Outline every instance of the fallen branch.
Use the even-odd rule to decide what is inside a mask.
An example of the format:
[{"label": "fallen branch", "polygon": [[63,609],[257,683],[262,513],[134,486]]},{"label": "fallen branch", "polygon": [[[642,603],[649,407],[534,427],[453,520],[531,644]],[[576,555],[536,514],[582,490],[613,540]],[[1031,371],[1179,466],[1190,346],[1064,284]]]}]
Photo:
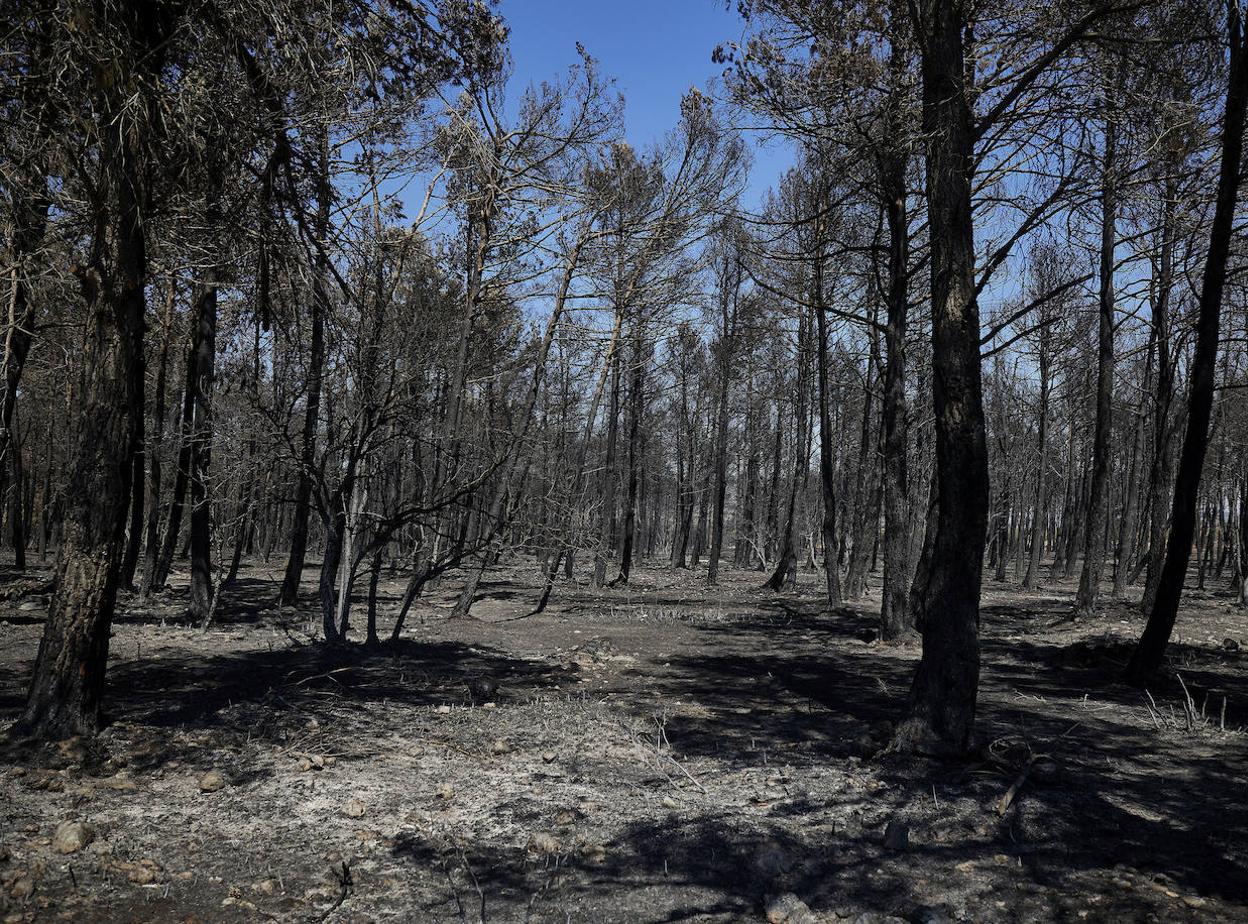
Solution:
[{"label": "fallen branch", "polygon": [[1013,783],[997,802],[996,807],[996,812],[999,817],[1003,817],[1012,805],[1025,782],[1037,758],[1032,754],[1027,760]]}]

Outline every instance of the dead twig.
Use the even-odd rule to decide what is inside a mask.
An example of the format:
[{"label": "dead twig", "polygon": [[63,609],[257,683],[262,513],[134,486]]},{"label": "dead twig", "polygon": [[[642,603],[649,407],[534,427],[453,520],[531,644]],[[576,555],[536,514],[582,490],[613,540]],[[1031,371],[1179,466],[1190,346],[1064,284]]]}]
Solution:
[{"label": "dead twig", "polygon": [[1003,817],[1012,805],[1025,782],[1037,758],[1033,754],[1028,759],[1012,784],[996,803],[996,812],[999,817]]},{"label": "dead twig", "polygon": [[341,871],[333,870],[334,875],[340,886],[340,894],[333,904],[320,915],[312,919],[313,924],[322,924],[335,911],[343,904],[353,888],[353,881],[350,867],[346,861],[341,861]]}]

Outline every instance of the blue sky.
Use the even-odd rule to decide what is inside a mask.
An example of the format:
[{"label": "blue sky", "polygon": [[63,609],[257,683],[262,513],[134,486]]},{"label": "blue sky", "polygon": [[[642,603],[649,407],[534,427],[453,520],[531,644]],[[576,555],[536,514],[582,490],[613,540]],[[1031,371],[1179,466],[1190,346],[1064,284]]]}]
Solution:
[{"label": "blue sky", "polygon": [[[511,28],[511,48],[515,69],[513,81],[516,88],[560,74],[575,60],[578,40],[599,63],[603,74],[614,78],[625,99],[627,138],[637,148],[661,137],[677,120],[681,95],[693,85],[702,88],[722,69],[710,60],[715,45],[740,38],[744,27],[733,2],[730,9],[720,0],[504,0],[499,9]],[[791,163],[791,156],[779,146],[759,147],[751,138],[755,158],[746,205],[753,205]]]}]

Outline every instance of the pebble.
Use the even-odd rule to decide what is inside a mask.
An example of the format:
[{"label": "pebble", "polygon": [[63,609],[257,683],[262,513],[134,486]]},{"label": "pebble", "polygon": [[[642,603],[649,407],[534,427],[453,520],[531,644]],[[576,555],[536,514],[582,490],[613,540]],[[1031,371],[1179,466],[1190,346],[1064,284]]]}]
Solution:
[{"label": "pebble", "polygon": [[119,772],[104,781],[103,785],[108,789],[118,792],[134,792],[138,790],[138,785],[127,773]]},{"label": "pebble", "polygon": [[202,775],[199,779],[198,784],[199,788],[202,793],[214,793],[220,791],[226,786],[226,782],[223,776],[219,772],[212,770]]},{"label": "pebble", "polygon": [[807,905],[792,893],[785,893],[769,899],[766,904],[765,911],[766,920],[771,924],[815,924],[816,918]]},{"label": "pebble", "polygon": [[343,813],[347,816],[353,818],[358,818],[363,817],[367,810],[365,804],[357,798],[352,798],[346,802],[343,808]]},{"label": "pebble", "polygon": [[449,800],[453,798],[455,794],[455,789],[450,783],[441,783],[436,790],[436,794],[439,799],[445,800]]},{"label": "pebble", "polygon": [[54,850],[61,854],[70,854],[78,852],[92,842],[94,838],[94,832],[91,827],[82,822],[75,822],[67,821],[60,824],[53,835],[51,843]]}]

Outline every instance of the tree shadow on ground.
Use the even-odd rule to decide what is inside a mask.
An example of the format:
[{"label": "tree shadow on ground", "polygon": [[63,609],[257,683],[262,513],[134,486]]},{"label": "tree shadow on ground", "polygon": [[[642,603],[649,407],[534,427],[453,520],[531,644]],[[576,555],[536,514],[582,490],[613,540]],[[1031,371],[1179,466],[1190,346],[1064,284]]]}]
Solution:
[{"label": "tree shadow on ground", "polygon": [[[1245,718],[1248,684],[1236,655],[1182,644],[1171,647],[1171,668],[1147,694],[1117,682],[1130,645],[1027,638],[1046,614],[995,606],[986,609],[979,725],[985,741],[1009,745],[1010,759],[986,758],[968,765],[919,764],[888,755],[876,757],[876,770],[885,782],[919,801],[928,787],[954,785],[973,795],[985,817],[997,821],[992,806],[1018,776],[1028,755],[1040,757],[1016,804],[999,823],[995,843],[976,846],[977,854],[1015,856],[1033,884],[1056,888],[1071,875],[1090,875],[1120,865],[1145,880],[1173,884],[1179,891],[1248,902],[1248,867],[1235,840],[1248,826],[1248,811],[1237,770],[1248,757],[1243,735],[1220,733],[1220,696],[1228,697],[1226,727],[1237,727]],[[902,707],[918,651],[863,644],[858,639],[869,619],[853,612],[824,616],[811,608],[782,603],[779,616],[698,629],[705,652],[673,659],[668,670],[646,676],[672,698],[690,698],[707,709],[669,717],[666,734],[680,755],[712,757],[731,766],[757,765],[761,755],[799,767],[870,755],[885,740],[872,727],[897,717]],[[954,843],[920,849],[911,860],[934,874],[962,860]],[[1184,725],[1181,701],[1190,691],[1198,710],[1206,692],[1219,707],[1205,709],[1206,724]],[[802,886],[817,895],[821,880],[845,883],[853,868],[825,868]],[[1127,896],[1119,899],[1112,914],[1136,915],[1143,905]],[[713,885],[724,887],[739,879],[732,867],[718,867]],[[716,841],[706,833],[688,855],[705,857]],[[851,890],[870,899],[869,880]],[[638,832],[641,843],[659,836],[656,832]],[[1055,911],[1036,908],[1041,919]]]},{"label": "tree shadow on ground", "polygon": [[[308,645],[217,656],[143,657],[114,664],[108,673],[107,711],[135,724],[171,728],[201,729],[221,724],[226,708],[243,704],[260,705],[276,712],[298,712],[314,715],[329,703],[336,709],[351,709],[379,703],[410,707],[473,702],[470,682],[486,677],[501,685],[496,697],[519,699],[566,680],[569,672],[556,665],[513,657],[504,652],[456,642],[419,642],[403,640],[374,649],[359,645]],[[20,707],[23,697],[18,670],[0,674],[0,706],[5,714]]]}]

